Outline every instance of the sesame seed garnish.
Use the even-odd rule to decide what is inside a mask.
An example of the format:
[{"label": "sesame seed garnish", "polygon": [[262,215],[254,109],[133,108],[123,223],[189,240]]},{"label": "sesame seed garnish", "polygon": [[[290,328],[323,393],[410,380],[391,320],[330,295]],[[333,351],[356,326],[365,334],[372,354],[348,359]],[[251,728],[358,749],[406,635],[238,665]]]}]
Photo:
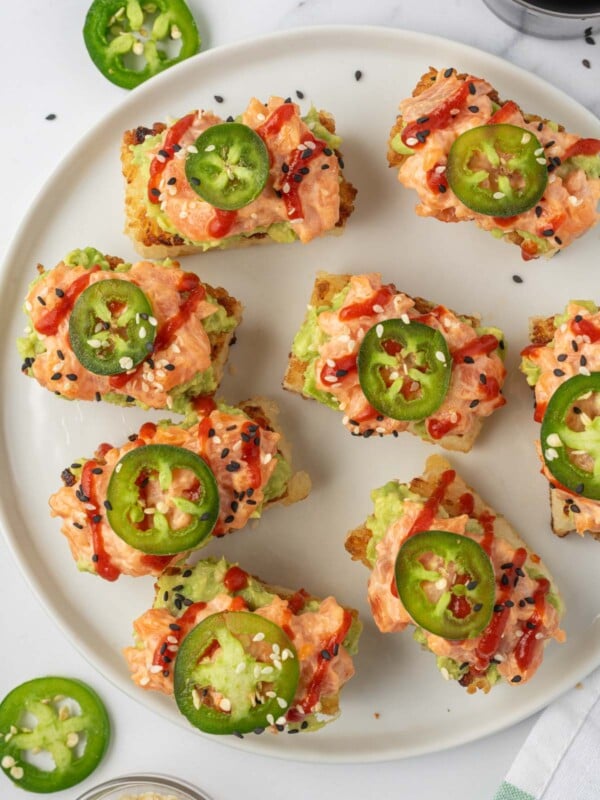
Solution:
[{"label": "sesame seed garnish", "polygon": [[473,364],[474,362],[474,361],[473,357],[469,356],[465,356],[463,360],[465,362],[463,363]]},{"label": "sesame seed garnish", "polygon": [[508,608],[510,608],[514,607],[514,602],[511,600],[506,600],[505,602],[505,606]]},{"label": "sesame seed garnish", "polygon": [[473,82],[469,82],[468,86],[469,90],[469,92],[471,95],[475,95],[476,93],[476,88]]},{"label": "sesame seed garnish", "polygon": [[479,111],[479,107],[475,105],[472,105],[468,107],[468,110],[473,113],[478,113]]},{"label": "sesame seed garnish", "polygon": [[574,503],[571,503],[569,510],[574,513],[580,513],[580,509],[579,506]]},{"label": "sesame seed garnish", "polygon": [[416,132],[416,137],[419,143],[425,143],[425,142],[427,138],[430,134],[430,130],[428,129],[424,129],[426,130]]},{"label": "sesame seed garnish", "polygon": [[51,114],[46,115],[45,119],[48,121],[54,121],[57,117],[58,116],[54,113],[49,113]]},{"label": "sesame seed garnish", "polygon": [[587,35],[585,38],[585,42],[590,45],[595,45],[595,40],[591,35]]},{"label": "sesame seed garnish", "polygon": [[515,273],[512,277],[512,279],[515,283],[519,284],[523,283],[523,279],[520,275],[516,274]]},{"label": "sesame seed garnish", "polygon": [[485,374],[484,373],[480,373],[479,378],[479,380],[482,385],[486,385],[487,383],[487,378]]},{"label": "sesame seed garnish", "polygon": [[357,82],[360,81],[363,75],[362,71],[360,70],[356,70],[354,74],[354,77]]},{"label": "sesame seed garnish", "polygon": [[481,603],[477,603],[473,605],[473,611],[477,612],[481,610],[483,607],[483,605]]},{"label": "sesame seed garnish", "polygon": [[556,368],[553,370],[553,374],[557,377],[561,377],[565,375],[565,373],[562,369],[558,368]]},{"label": "sesame seed garnish", "polygon": [[554,230],[550,228],[542,231],[542,235],[545,237],[550,237],[554,235]]},{"label": "sesame seed garnish", "polygon": [[214,98],[217,103],[223,103],[224,101],[224,100],[223,96],[219,95],[214,95]]},{"label": "sesame seed garnish", "polygon": [[77,375],[73,373],[67,373],[65,377],[70,381],[72,382],[77,381]]},{"label": "sesame seed garnish", "polygon": [[493,608],[493,611],[497,613],[502,611],[504,609],[504,605],[502,604],[495,604]]},{"label": "sesame seed garnish", "polygon": [[304,99],[305,96],[303,92],[297,89],[295,93],[298,99]]},{"label": "sesame seed garnish", "polygon": [[412,147],[418,144],[419,140],[417,138],[413,137],[408,137],[406,140],[406,144],[410,147]]},{"label": "sesame seed garnish", "polygon": [[515,570],[516,574],[520,577],[525,577],[525,574],[521,567],[517,567]]},{"label": "sesame seed garnish", "polygon": [[582,58],[582,63],[585,68],[589,69],[591,68],[591,64],[589,60],[590,59],[585,58],[583,60]]}]

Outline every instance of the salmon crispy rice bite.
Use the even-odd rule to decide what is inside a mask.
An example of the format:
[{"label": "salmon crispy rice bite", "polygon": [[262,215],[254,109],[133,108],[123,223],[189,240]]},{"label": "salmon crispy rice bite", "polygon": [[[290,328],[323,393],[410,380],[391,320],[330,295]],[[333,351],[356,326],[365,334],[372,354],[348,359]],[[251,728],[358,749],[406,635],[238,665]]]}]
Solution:
[{"label": "salmon crispy rice bite", "polygon": [[104,255],[92,247],[73,251],[51,271],[40,268],[40,273],[30,286],[24,309],[29,319],[25,334],[17,343],[24,374],[34,378],[44,387],[65,399],[101,401],[188,413],[195,398],[214,394],[220,383],[230,347],[242,314],[242,305],[224,290],[204,284],[194,273],[183,271],[176,261],[126,263],[118,258]]},{"label": "salmon crispy rice bite", "polygon": [[499,329],[482,326],[478,317],[457,314],[444,306],[400,292],[393,284],[383,284],[381,274],[335,275],[322,272],[317,275],[306,317],[294,340],[283,387],[343,412],[343,423],[354,436],[394,435],[407,431],[450,450],[470,451],[484,419],[506,403],[501,388],[505,379],[503,334]]},{"label": "salmon crispy rice bite", "polygon": [[254,98],[238,118],[225,121],[211,111],[196,110],[168,125],[156,123],[150,128],[142,126],[124,133],[121,151],[122,168],[125,179],[126,232],[142,256],[159,258],[269,242],[307,242],[326,233],[341,233],[352,211],[356,190],[342,175],[343,162],[339,148],[341,142],[332,115],[313,108],[304,116],[296,103],[272,96],[266,104]]},{"label": "salmon crispy rice bite", "polygon": [[503,102],[489,82],[468,74],[458,74],[455,69],[431,69],[422,76],[411,97],[400,102],[400,114],[391,130],[388,146],[388,164],[398,170],[398,179],[405,186],[418,192],[419,202],[415,209],[418,216],[431,216],[445,222],[472,221],[495,237],[519,245],[524,260],[555,254],[594,226],[599,221],[598,204],[600,197],[600,139],[583,137],[566,131],[562,125],[522,111],[514,101]]},{"label": "salmon crispy rice bite", "polygon": [[559,626],[565,608],[553,579],[538,555],[531,550],[503,516],[494,511],[460,478],[443,457],[436,455],[428,458],[424,474],[405,484],[393,480],[371,493],[375,510],[363,525],[349,532],[345,545],[353,560],[361,560],[370,570],[368,598],[376,625],[383,633],[403,631],[409,624],[415,626],[414,639],[436,655],[438,668],[446,680],[457,680],[470,694],[480,689],[486,692],[501,679],[513,685],[529,681],[542,663],[544,647],[552,637],[561,643],[566,638]]},{"label": "salmon crispy rice bite", "polygon": [[541,423],[540,440],[535,444],[542,464],[542,472],[549,481],[552,530],[560,538],[574,531],[581,535],[588,533],[600,541],[600,309],[595,302],[588,300],[571,300],[562,313],[548,318],[535,317],[530,320],[530,344],[522,352],[521,369],[535,394],[535,420]]},{"label": "salmon crispy rice bite", "polygon": [[340,712],[340,690],[354,674],[352,655],[356,654],[362,626],[355,610],[340,605],[332,596],[320,600],[302,589],[296,592],[267,584],[226,560],[206,559],[191,565],[181,563],[170,567],[157,579],[154,606],[133,622],[135,645],[123,651],[135,685],[174,696],[180,709],[194,726],[207,733],[242,735],[246,733],[314,731],[337,717]]},{"label": "salmon crispy rice bite", "polygon": [[62,529],[79,569],[113,582],[122,574],[136,577],[149,574],[156,575],[189,552],[203,546],[213,537],[219,537],[242,528],[252,519],[260,517],[265,507],[278,502],[288,505],[306,497],[310,489],[310,480],[305,472],[292,472],[290,449],[275,424],[277,410],[274,403],[261,398],[244,402],[234,407],[208,400],[202,400],[203,407],[178,425],[166,420],[156,424],[147,422],[120,447],[102,443],[93,457],[76,460],[62,472],[63,487],[49,498],[51,515],[62,518]]}]

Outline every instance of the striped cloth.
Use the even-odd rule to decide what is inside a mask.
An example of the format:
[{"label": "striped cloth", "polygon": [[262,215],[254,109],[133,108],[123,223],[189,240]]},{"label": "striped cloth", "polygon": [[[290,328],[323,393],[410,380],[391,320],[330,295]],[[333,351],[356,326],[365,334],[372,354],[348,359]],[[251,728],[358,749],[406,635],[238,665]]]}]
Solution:
[{"label": "striped cloth", "polygon": [[493,800],[600,800],[600,668],[580,684],[551,705],[538,720]]}]

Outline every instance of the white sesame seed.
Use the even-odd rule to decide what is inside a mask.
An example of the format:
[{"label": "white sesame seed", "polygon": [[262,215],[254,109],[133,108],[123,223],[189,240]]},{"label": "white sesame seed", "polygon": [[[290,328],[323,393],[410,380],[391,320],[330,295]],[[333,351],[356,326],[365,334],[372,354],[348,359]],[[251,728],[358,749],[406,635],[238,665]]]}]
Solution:
[{"label": "white sesame seed", "polygon": [[309,140],[308,139],[305,143],[307,149],[313,150],[315,148],[315,144],[313,141]]},{"label": "white sesame seed", "polygon": [[557,433],[553,433],[547,436],[546,440],[546,444],[553,448],[557,447],[561,447],[563,443],[560,437]]},{"label": "white sesame seed", "polygon": [[458,108],[453,108],[452,110],[451,108],[450,115],[452,116],[456,116],[460,113],[460,109]]},{"label": "white sesame seed", "polygon": [[139,330],[138,333],[139,338],[145,338],[147,334],[146,328],[142,326]]},{"label": "white sesame seed", "polygon": [[542,147],[535,149],[534,154],[535,156],[539,156],[543,154],[544,152],[544,148]]},{"label": "white sesame seed", "polygon": [[286,720],[285,716],[280,716],[275,722],[276,725],[285,725],[286,721]]},{"label": "white sesame seed", "polygon": [[536,158],[536,162],[539,164],[544,165],[546,164],[546,159],[542,157],[538,158]]},{"label": "white sesame seed", "polygon": [[439,165],[434,170],[436,174],[443,174],[446,170],[446,166],[444,165]]},{"label": "white sesame seed", "polygon": [[101,341],[96,339],[88,339],[87,342],[88,346],[94,349],[99,349],[102,345]]},{"label": "white sesame seed", "polygon": [[381,338],[383,336],[384,328],[382,324],[378,324],[376,327],[376,333],[378,337],[379,338]]},{"label": "white sesame seed", "polygon": [[23,778],[24,772],[23,768],[19,766],[13,766],[10,770],[10,774],[15,780],[19,780]]},{"label": "white sesame seed", "polygon": [[418,144],[418,140],[414,137],[410,137],[406,139],[406,144],[410,147],[414,146]]},{"label": "white sesame seed", "polygon": [[275,720],[273,715],[272,714],[268,714],[266,717],[267,722],[271,725],[273,725],[275,724]]},{"label": "white sesame seed", "polygon": [[228,698],[224,697],[220,700],[219,705],[220,709],[226,712],[232,711],[231,710],[231,702]]},{"label": "white sesame seed", "polygon": [[290,189],[290,185],[287,181],[283,184],[282,188],[282,192],[285,194],[289,193]]},{"label": "white sesame seed", "polygon": [[404,324],[408,324],[410,323],[410,319],[408,315],[409,314],[403,313],[400,318],[401,320]]},{"label": "white sesame seed", "polygon": [[307,148],[305,144],[301,143],[297,145],[297,150],[302,151],[306,150]]},{"label": "white sesame seed", "polygon": [[443,590],[447,588],[447,580],[444,578],[439,578],[435,583],[435,588],[440,589],[438,590]]},{"label": "white sesame seed", "polygon": [[586,376],[590,376],[591,374],[590,370],[586,367],[584,366],[580,366],[579,370],[579,374]]},{"label": "white sesame seed", "polygon": [[255,679],[261,678],[260,677],[261,673],[261,669],[260,666],[256,665],[254,668],[253,673]]},{"label": "white sesame seed", "polygon": [[209,144],[204,150],[204,152],[213,152],[216,148],[214,144]]},{"label": "white sesame seed", "polygon": [[237,665],[235,670],[236,674],[240,674],[245,671],[246,667],[246,663],[242,661]]},{"label": "white sesame seed", "polygon": [[257,115],[257,119],[262,122],[263,121],[266,119],[265,115],[261,113],[258,113]]},{"label": "white sesame seed", "polygon": [[128,370],[132,368],[133,366],[133,361],[131,357],[127,356],[124,356],[119,359],[119,366],[124,370]]},{"label": "white sesame seed", "polygon": [[156,157],[157,161],[158,161],[161,163],[166,163],[166,159],[163,155],[159,154],[157,154]]},{"label": "white sesame seed", "polygon": [[445,354],[441,351],[436,351],[435,356],[437,360],[444,364],[446,363],[446,359]]},{"label": "white sesame seed", "polygon": [[448,681],[449,679],[450,681],[450,676],[447,668],[443,667],[440,671],[443,678]]},{"label": "white sesame seed", "polygon": [[157,664],[154,664],[150,666],[149,671],[150,673],[155,674],[162,672],[162,666]]},{"label": "white sesame seed", "polygon": [[95,511],[97,510],[95,505],[91,503],[85,503],[84,506],[85,509],[91,511]]},{"label": "white sesame seed", "polygon": [[167,649],[169,652],[174,653],[178,651],[179,647],[177,644],[172,644],[168,646]]},{"label": "white sesame seed", "polygon": [[122,467],[122,463],[118,463],[115,468],[115,472],[118,473],[121,471]]},{"label": "white sesame seed", "polygon": [[2,758],[2,760],[0,764],[4,769],[8,769],[16,764],[15,759],[11,756],[7,755]]},{"label": "white sesame seed", "polygon": [[540,632],[537,632],[535,635],[535,639],[538,640],[540,640],[544,638],[544,634]]},{"label": "white sesame seed", "polygon": [[201,702],[200,697],[198,691],[195,689],[193,689],[191,694],[192,696],[192,701],[194,706],[196,710],[200,710]]},{"label": "white sesame seed", "polygon": [[275,691],[271,690],[265,692],[265,696],[272,699],[276,697],[277,696]]},{"label": "white sesame seed", "polygon": [[150,682],[150,678],[147,676],[145,676],[140,679],[140,686],[145,686],[149,684]]},{"label": "white sesame seed", "polygon": [[281,670],[282,668],[282,662],[278,658],[274,658],[273,660],[273,664],[274,666],[277,670]]},{"label": "white sesame seed", "polygon": [[554,448],[547,448],[544,454],[547,461],[552,461],[560,457],[558,453]]},{"label": "white sesame seed", "polygon": [[326,360],[326,364],[331,368],[334,368],[336,365],[334,360],[330,358]]},{"label": "white sesame seed", "polygon": [[277,702],[281,709],[282,708],[283,709],[287,707],[288,703],[287,702],[284,698],[280,697],[277,697]]},{"label": "white sesame seed", "polygon": [[374,305],[373,306],[373,311],[376,313],[383,313],[384,309],[380,304],[376,304]]},{"label": "white sesame seed", "polygon": [[497,200],[503,199],[505,197],[505,193],[500,191],[498,191],[493,193],[493,198]]},{"label": "white sesame seed", "polygon": [[141,41],[136,41],[133,46],[132,50],[134,54],[139,56],[143,55],[144,49],[143,45]]},{"label": "white sesame seed", "polygon": [[31,312],[32,310],[32,305],[30,301],[28,299],[25,303],[25,307],[27,311]]},{"label": "white sesame seed", "polygon": [[376,433],[380,434],[384,434],[385,432],[385,428],[381,426],[379,426],[375,428]]},{"label": "white sesame seed", "polygon": [[67,735],[66,742],[67,747],[71,749],[77,746],[79,742],[79,735],[76,731],[72,731]]},{"label": "white sesame seed", "polygon": [[262,675],[268,675],[272,673],[273,673],[274,669],[272,666],[266,666],[260,669],[260,671]]},{"label": "white sesame seed", "polygon": [[527,144],[531,139],[531,134],[527,132],[525,133],[524,133],[521,139],[521,143],[523,144]]},{"label": "white sesame seed", "polygon": [[452,412],[449,416],[450,421],[454,424],[456,424],[458,421],[458,416],[456,412]]},{"label": "white sesame seed", "polygon": [[582,200],[574,195],[569,195],[568,200],[568,201],[571,205],[575,207],[579,206],[582,202]]},{"label": "white sesame seed", "polygon": [[285,648],[282,652],[282,660],[285,660],[284,661],[289,658],[294,658],[294,654],[289,648]]}]

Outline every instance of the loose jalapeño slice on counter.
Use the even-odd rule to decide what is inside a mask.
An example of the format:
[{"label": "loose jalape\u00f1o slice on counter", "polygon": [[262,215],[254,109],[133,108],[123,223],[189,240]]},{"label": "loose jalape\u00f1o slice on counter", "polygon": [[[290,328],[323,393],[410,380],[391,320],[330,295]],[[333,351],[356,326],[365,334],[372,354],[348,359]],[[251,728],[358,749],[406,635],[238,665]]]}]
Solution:
[{"label": "loose jalape\u00f1o slice on counter", "polygon": [[124,455],[115,467],[110,479],[107,492],[108,509],[107,514],[108,520],[115,533],[131,546],[145,553],[156,555],[174,554],[196,548],[211,534],[219,515],[219,495],[216,480],[210,468],[200,456],[184,448],[158,444],[137,447]]},{"label": "loose jalape\u00f1o slice on counter", "polygon": [[141,289],[129,281],[117,279],[107,279],[93,283],[80,294],[69,317],[69,336],[74,353],[81,364],[89,371],[101,375],[113,375],[125,372],[140,363],[152,351],[157,324],[152,315],[152,307],[147,297]]},{"label": "loose jalape\u00f1o slice on counter", "polygon": [[406,610],[417,625],[430,632],[446,639],[454,640],[474,638],[486,628],[491,618],[495,599],[495,578],[490,558],[480,545],[471,538],[451,532],[431,530],[412,535],[401,547],[395,563],[395,579],[399,596]]},{"label": "loose jalape\u00f1o slice on counter", "polygon": [[360,385],[369,403],[380,413],[397,420],[419,420],[428,417],[438,409],[447,394],[450,380],[452,360],[445,340],[440,331],[418,322],[405,322],[400,319],[391,319],[375,324],[365,335],[359,350],[357,362]]},{"label": "loose jalape\u00f1o slice on counter", "polygon": [[[81,681],[58,677],[44,677],[28,681],[13,689],[0,704],[0,763],[4,772],[18,786],[30,792],[46,793],[64,790],[82,781],[97,767],[107,748],[110,735],[110,725],[106,709],[97,694]],[[35,754],[47,758],[48,768],[39,767],[32,759]]]},{"label": "loose jalape\u00f1o slice on counter", "polygon": [[179,649],[175,665],[174,692],[179,709],[194,726],[207,733],[220,734],[240,734],[259,731],[283,718],[295,695],[299,678],[299,666],[296,650],[287,635],[278,625],[259,615],[249,612],[226,611],[208,617],[197,625],[184,639]]},{"label": "loose jalape\u00f1o slice on counter", "polygon": [[589,376],[581,375],[573,376],[560,385],[550,398],[542,423],[540,437],[543,456],[546,466],[562,487],[573,493],[594,500],[600,500],[600,372],[593,372]]},{"label": "loose jalape\u00f1o slice on counter", "polygon": [[244,207],[254,200],[264,189],[269,173],[269,155],[265,143],[253,129],[241,123],[225,123],[212,126],[203,132],[197,139],[194,146],[197,152],[188,153],[186,160],[186,176],[189,183],[200,197],[218,209],[232,211]]},{"label": "loose jalape\u00f1o slice on counter", "polygon": [[479,213],[500,218],[515,216],[532,208],[543,195],[548,179],[548,171],[543,147],[533,133],[523,128],[508,124],[492,124],[469,129],[459,136],[452,146],[447,160],[446,176],[451,189],[461,202],[469,208]]},{"label": "loose jalape\u00f1o slice on counter", "polygon": [[132,89],[157,73],[197,53],[200,47],[200,40],[194,19],[184,0],[94,0],[86,16],[83,33],[85,44],[92,61],[106,78],[122,88]]}]

